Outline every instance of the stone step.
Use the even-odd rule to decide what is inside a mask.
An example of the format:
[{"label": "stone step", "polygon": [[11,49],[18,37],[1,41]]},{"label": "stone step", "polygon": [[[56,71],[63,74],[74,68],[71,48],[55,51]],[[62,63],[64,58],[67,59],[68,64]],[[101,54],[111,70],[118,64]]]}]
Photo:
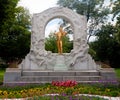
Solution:
[{"label": "stone step", "polygon": [[62,72],[58,71],[59,72],[50,71],[46,72],[48,71],[23,71],[22,74],[22,76],[100,76],[100,72],[94,71],[88,72],[90,71],[85,72],[75,71],[65,71],[67,72],[61,71]]},{"label": "stone step", "polygon": [[42,71],[38,70],[24,70],[22,71],[18,69],[11,69],[9,70],[10,69],[6,70],[6,72],[4,76],[4,85],[8,85],[11,84],[9,85],[24,84],[36,84],[47,83],[51,83],[53,81],[59,81],[74,80],[78,82],[79,83],[86,83],[99,82],[99,80],[117,80],[116,77],[115,72],[113,71],[108,71],[103,69],[99,71],[100,72],[94,70],[84,71],[52,71],[48,70],[46,71],[40,70]]},{"label": "stone step", "polygon": [[[10,86],[15,86],[13,85],[19,86],[23,86],[29,84],[38,84],[39,86],[39,84],[52,83],[52,81],[13,81],[11,82],[5,82],[7,83],[3,85],[7,86],[5,85]],[[85,83],[83,84],[91,83],[96,84],[94,83],[99,83],[99,79],[98,81],[77,81],[77,83]]]},{"label": "stone step", "polygon": [[100,80],[101,77],[99,76],[22,76],[20,80],[18,81],[29,81],[34,82],[38,81],[43,82],[48,81],[46,82],[59,81],[63,81],[70,80],[83,81],[96,81]]}]

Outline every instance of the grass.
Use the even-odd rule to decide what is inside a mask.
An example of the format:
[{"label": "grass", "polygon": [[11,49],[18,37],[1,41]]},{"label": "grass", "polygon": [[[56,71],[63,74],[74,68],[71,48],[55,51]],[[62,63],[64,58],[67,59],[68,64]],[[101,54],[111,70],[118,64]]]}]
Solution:
[{"label": "grass", "polygon": [[120,68],[116,68],[115,71],[118,78],[120,78]]},{"label": "grass", "polygon": [[5,69],[0,69],[0,85],[3,81],[4,73],[5,73]]}]

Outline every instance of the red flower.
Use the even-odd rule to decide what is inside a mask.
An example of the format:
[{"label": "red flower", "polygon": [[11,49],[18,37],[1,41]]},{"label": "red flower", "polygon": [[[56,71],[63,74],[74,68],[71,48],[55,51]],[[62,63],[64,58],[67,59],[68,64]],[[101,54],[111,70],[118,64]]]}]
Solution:
[{"label": "red flower", "polygon": [[77,85],[77,82],[72,80],[68,80],[66,81],[52,81],[52,85],[54,86],[58,86],[71,87]]}]

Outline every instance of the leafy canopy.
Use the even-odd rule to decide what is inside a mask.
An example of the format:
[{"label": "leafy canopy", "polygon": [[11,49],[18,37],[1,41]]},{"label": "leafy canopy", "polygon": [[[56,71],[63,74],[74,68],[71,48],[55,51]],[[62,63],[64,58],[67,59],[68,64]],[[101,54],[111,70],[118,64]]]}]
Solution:
[{"label": "leafy canopy", "polygon": [[0,15],[0,23],[1,21],[0,26],[0,57],[7,62],[12,61],[18,59],[16,60],[23,58],[26,54],[27,53],[29,52],[30,42],[30,30],[29,32],[31,22],[30,21],[31,17],[30,19],[30,15],[28,11],[29,10],[27,10],[22,7],[17,7],[17,4],[19,0],[0,0],[0,8],[1,6]]}]

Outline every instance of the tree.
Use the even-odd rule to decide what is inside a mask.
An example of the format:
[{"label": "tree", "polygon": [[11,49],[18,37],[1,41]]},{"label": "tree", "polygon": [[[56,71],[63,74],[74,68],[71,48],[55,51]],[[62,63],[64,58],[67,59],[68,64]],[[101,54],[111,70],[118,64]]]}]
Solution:
[{"label": "tree", "polygon": [[15,10],[14,14],[15,16],[13,21],[9,24],[8,22],[8,26],[9,26],[6,30],[6,32],[0,33],[3,35],[0,35],[0,56],[4,61],[8,62],[21,59],[22,57],[23,59],[25,55],[29,52],[30,46],[30,34],[31,32],[29,31],[30,25],[30,13],[29,15],[28,10],[26,10],[22,7],[18,7]]},{"label": "tree", "polygon": [[45,41],[45,50],[50,51],[52,51],[52,53],[57,53],[57,49],[56,38],[54,35],[54,33],[50,33],[49,35],[50,36],[46,38]]},{"label": "tree", "polygon": [[101,27],[101,23],[102,25],[105,21],[105,19],[106,21],[109,13],[110,15],[110,10],[109,6],[105,6],[104,3],[105,0],[58,0],[57,4],[64,7],[67,7],[75,11],[79,14],[84,15],[87,17],[88,27],[88,31],[89,35],[88,40],[89,42],[89,38],[93,35],[95,35],[96,31]]},{"label": "tree", "polygon": [[97,60],[99,60],[103,62],[108,62],[111,66],[115,68],[116,67],[120,67],[119,65],[120,53],[120,46],[116,40],[115,37],[114,33],[115,35],[116,33],[116,28],[112,25],[108,24],[110,25],[102,26],[101,30],[95,35],[99,38],[93,43],[92,43],[91,47],[96,51],[96,56]]},{"label": "tree", "polygon": [[119,45],[120,43],[120,14],[117,18],[117,22],[115,28],[116,26],[117,31],[115,35],[116,41],[118,41]]},{"label": "tree", "polygon": [[116,67],[118,68],[120,67],[119,63],[120,55],[120,14],[119,16],[120,12],[120,1],[118,0],[114,0],[116,1],[112,0],[115,2],[110,4],[112,5],[110,6],[114,7],[112,8],[113,18],[114,20],[116,17],[116,25],[112,26],[114,25],[107,25],[102,27],[96,35],[98,38],[95,42],[91,43],[90,42],[90,46],[95,52],[96,50],[95,55],[96,53],[95,57],[98,61],[99,60],[103,62],[107,62],[105,61],[109,62],[109,63],[112,67]]},{"label": "tree", "polygon": [[17,4],[19,0],[0,0],[0,35],[1,35],[5,34],[3,35],[7,34],[7,29],[9,28],[9,24],[10,26],[13,21],[14,21],[15,17],[15,12]]},{"label": "tree", "polygon": [[29,10],[19,6],[19,7],[16,8],[16,13],[15,11],[16,18],[16,22],[18,25],[23,27],[29,30],[31,25],[31,16],[29,12]]},{"label": "tree", "polygon": [[63,53],[70,53],[73,48],[73,41],[70,41],[70,39],[68,35],[67,35],[63,37]]},{"label": "tree", "polygon": [[117,31],[115,35],[116,36],[116,40],[120,43],[120,0],[115,0],[113,4],[111,5],[113,5],[112,9],[113,17],[113,22],[116,17],[117,22],[116,25]]},{"label": "tree", "polygon": [[[4,53],[1,51],[3,51],[1,47],[5,46],[4,43],[5,42],[7,41],[6,38],[7,37],[9,28],[12,23],[15,19],[15,12],[17,4],[19,0],[0,0],[0,54]],[[1,59],[1,54],[0,57]]]},{"label": "tree", "polygon": [[112,10],[113,16],[113,20],[116,16],[120,15],[120,0],[114,0],[113,4],[111,5],[113,5]]}]

